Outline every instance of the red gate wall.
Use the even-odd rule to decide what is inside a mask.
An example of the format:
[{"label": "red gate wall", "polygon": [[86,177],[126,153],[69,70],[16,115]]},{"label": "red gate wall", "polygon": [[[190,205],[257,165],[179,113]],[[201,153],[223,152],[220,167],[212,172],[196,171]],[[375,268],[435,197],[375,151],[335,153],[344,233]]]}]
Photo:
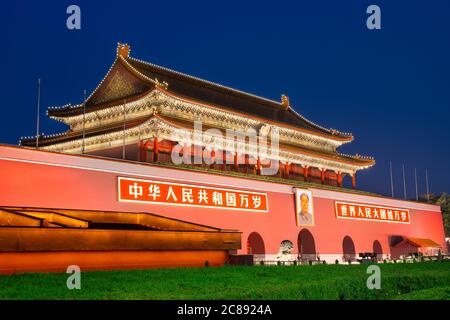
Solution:
[{"label": "red gate wall", "polygon": [[[290,240],[294,245],[294,253],[298,252],[298,235],[302,228],[296,225],[294,196],[291,185],[172,168],[160,166],[54,153],[8,146],[0,146],[0,206],[18,206],[141,212],[150,212],[197,223],[228,229],[236,229],[242,231],[242,253],[246,253],[246,242],[250,233],[257,232],[263,238],[266,254],[277,254],[282,240]],[[313,201],[315,217],[315,226],[308,229],[314,237],[317,252],[328,260],[342,257],[342,241],[345,236],[350,236],[355,244],[356,252],[372,252],[374,240],[380,241],[384,255],[391,252],[389,245],[389,235],[432,239],[446,249],[441,211],[438,206],[388,198],[310,188],[313,193]],[[118,202],[117,185],[117,176],[157,180],[170,182],[194,184],[206,186],[266,192],[268,196],[269,211],[264,213],[222,209],[179,207],[164,205]],[[337,219],[335,215],[334,200],[353,202],[408,209],[410,213],[411,224],[405,224]]]}]

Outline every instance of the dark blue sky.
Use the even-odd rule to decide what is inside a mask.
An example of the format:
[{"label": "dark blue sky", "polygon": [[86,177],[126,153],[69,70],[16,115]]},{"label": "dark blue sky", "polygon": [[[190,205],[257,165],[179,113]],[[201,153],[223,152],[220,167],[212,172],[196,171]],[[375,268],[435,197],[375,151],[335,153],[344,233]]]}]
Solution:
[{"label": "dark blue sky", "polygon": [[[44,118],[46,107],[81,102],[83,87],[90,93],[104,76],[113,61],[117,42],[128,42],[132,48],[132,56],[222,84],[277,100],[285,92],[296,110],[311,120],[323,126],[354,133],[355,141],[341,148],[342,152],[375,156],[376,166],[359,174],[359,188],[390,195],[389,160],[393,161],[396,197],[403,196],[401,165],[406,164],[408,198],[414,197],[413,170],[418,167],[419,193],[425,192],[425,168],[429,173],[431,192],[450,191],[450,132],[449,128],[450,86],[450,0],[416,1],[254,1],[111,1],[99,2],[87,1],[9,2],[2,5],[0,17],[2,75],[0,79],[1,109],[0,143],[16,144],[21,136],[35,134],[36,102],[36,78],[42,78],[42,131],[47,134],[62,131],[65,126]],[[371,31],[366,28],[366,7],[371,4],[380,5],[382,12],[382,30]],[[66,27],[66,7],[74,3],[81,7],[81,31],[69,31]]]}]

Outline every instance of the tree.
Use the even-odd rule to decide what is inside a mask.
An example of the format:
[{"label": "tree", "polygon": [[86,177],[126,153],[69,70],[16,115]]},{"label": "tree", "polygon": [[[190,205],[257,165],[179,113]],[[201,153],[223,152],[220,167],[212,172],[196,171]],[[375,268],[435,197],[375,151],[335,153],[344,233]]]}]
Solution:
[{"label": "tree", "polygon": [[441,212],[442,210],[444,224],[445,232],[446,236],[449,237],[450,235],[450,195],[445,194],[447,193],[442,193],[440,197],[437,199],[436,204],[441,206]]},{"label": "tree", "polygon": [[421,195],[419,201],[425,202],[438,205],[441,207],[445,232],[446,237],[450,237],[450,195],[446,194],[447,193],[442,193],[440,196],[436,196],[432,194],[430,194],[427,198],[427,195]]}]

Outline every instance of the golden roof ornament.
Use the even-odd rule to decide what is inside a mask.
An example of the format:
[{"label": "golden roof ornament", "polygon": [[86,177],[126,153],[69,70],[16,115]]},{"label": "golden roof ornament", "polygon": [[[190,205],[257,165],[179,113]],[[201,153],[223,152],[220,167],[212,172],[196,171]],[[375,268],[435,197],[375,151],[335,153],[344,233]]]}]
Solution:
[{"label": "golden roof ornament", "polygon": [[124,58],[128,58],[131,50],[129,45],[127,44],[118,43],[117,51],[117,55],[122,57]]},{"label": "golden roof ornament", "polygon": [[158,78],[155,78],[154,81],[155,81],[155,85],[160,88],[165,89],[169,88],[168,87],[168,83],[164,81],[163,82],[159,82]]},{"label": "golden roof ornament", "polygon": [[281,97],[281,103],[285,109],[288,109],[289,107],[289,97],[283,94]]}]

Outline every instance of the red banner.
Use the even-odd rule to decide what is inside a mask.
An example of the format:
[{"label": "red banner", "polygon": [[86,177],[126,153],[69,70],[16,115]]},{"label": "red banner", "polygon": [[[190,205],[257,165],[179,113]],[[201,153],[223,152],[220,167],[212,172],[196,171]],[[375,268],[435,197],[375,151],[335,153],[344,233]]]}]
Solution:
[{"label": "red banner", "polygon": [[360,220],[379,221],[383,222],[404,223],[410,223],[410,217],[409,210],[405,209],[393,208],[361,204],[340,202],[336,201],[335,206],[336,214],[337,218],[354,219]]},{"label": "red banner", "polygon": [[263,212],[268,212],[268,207],[267,194],[263,193],[220,188],[204,187],[196,185],[181,184],[130,178],[118,177],[118,200],[128,202],[149,203],[199,207],[228,209]]}]

